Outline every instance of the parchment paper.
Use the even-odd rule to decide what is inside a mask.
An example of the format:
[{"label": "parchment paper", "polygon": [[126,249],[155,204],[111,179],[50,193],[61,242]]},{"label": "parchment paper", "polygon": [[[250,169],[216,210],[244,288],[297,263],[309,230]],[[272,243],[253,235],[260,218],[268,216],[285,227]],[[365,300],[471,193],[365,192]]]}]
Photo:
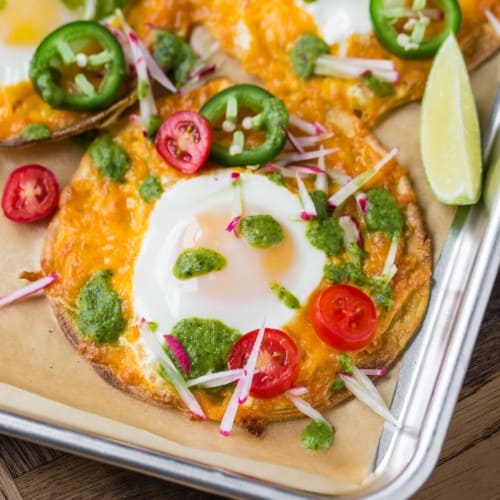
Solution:
[{"label": "parchment paper", "polygon": [[[0,310],[0,408],[10,411],[185,458],[316,493],[333,494],[355,489],[364,479],[369,471],[382,427],[382,420],[356,400],[352,400],[329,412],[328,417],[336,428],[335,444],[329,451],[312,452],[301,447],[300,434],[308,422],[301,420],[270,425],[262,437],[257,438],[238,428],[227,438],[218,435],[218,424],[189,422],[178,411],[158,408],[134,399],[107,385],[68,343],[56,324],[46,300],[41,295]],[[419,105],[415,104],[391,114],[375,132],[387,147],[400,146],[399,161],[408,167],[433,240],[435,260],[444,241],[455,210],[437,203],[428,190],[420,164],[418,146],[418,125]],[[17,277],[22,270],[39,270],[38,255],[46,223],[26,225],[11,223],[1,215],[0,220],[0,296],[20,287],[24,283]],[[17,166],[28,163],[43,163],[54,170],[62,184],[68,183],[83,151],[69,142],[47,147],[0,155],[0,189],[4,184],[8,173]],[[500,57],[496,57],[474,75],[473,81],[483,124],[491,107],[499,77]],[[397,368],[377,384],[385,399],[389,402],[397,379]]]}]

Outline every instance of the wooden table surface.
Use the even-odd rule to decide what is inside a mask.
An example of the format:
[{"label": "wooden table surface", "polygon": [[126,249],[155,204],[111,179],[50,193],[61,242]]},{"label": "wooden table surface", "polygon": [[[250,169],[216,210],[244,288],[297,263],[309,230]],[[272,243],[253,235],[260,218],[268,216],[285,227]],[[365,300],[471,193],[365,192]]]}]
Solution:
[{"label": "wooden table surface", "polygon": [[[500,275],[496,282],[461,393],[437,467],[415,498],[420,499],[471,499],[500,499]],[[218,498],[198,491],[126,471],[18,440],[0,436],[0,498],[9,500],[30,499],[42,500],[67,499],[157,499],[164,498],[201,499]]]}]

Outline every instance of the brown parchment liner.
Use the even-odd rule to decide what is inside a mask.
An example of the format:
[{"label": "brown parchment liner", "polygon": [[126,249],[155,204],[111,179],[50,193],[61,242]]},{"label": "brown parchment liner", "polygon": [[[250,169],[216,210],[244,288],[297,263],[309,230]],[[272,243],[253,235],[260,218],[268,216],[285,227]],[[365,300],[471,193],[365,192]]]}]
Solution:
[{"label": "brown parchment liner", "polygon": [[[61,332],[44,297],[41,295],[0,310],[0,409],[89,432],[270,481],[316,493],[333,494],[356,489],[368,474],[382,427],[382,420],[356,400],[351,400],[330,411],[327,415],[336,428],[335,445],[328,451],[314,452],[301,448],[300,435],[308,421],[302,420],[271,424],[262,437],[256,438],[238,427],[228,439],[219,435],[217,422],[188,422],[178,410],[157,408],[126,395],[106,384],[69,343]],[[419,105],[414,104],[394,112],[374,132],[387,147],[400,146],[399,161],[408,168],[433,241],[434,258],[436,262],[455,210],[438,203],[430,194],[422,171],[418,146]],[[14,224],[1,215],[0,220],[0,296],[21,286],[18,276],[22,270],[39,270],[39,254],[46,223]],[[51,167],[63,185],[69,181],[80,160],[82,149],[69,142],[23,151],[0,154],[0,189],[14,167],[28,163],[41,163]],[[500,55],[478,70],[472,78],[482,123],[486,121],[500,77]],[[394,369],[377,384],[385,399],[389,401],[396,383],[398,368]]]}]

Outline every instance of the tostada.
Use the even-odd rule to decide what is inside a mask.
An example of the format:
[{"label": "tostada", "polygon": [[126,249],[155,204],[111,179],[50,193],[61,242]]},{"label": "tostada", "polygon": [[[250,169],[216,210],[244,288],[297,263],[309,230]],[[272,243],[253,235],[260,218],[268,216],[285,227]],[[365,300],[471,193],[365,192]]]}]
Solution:
[{"label": "tostada", "polygon": [[162,124],[153,140],[137,122],[120,123],[90,144],[71,183],[62,191],[59,209],[45,236],[41,262],[43,273],[60,277],[45,291],[67,338],[107,381],[135,396],[156,404],[181,408],[189,417],[221,421],[221,433],[228,434],[235,422],[260,435],[268,422],[310,415],[314,425],[331,425],[319,412],[335,406],[352,392],[366,398],[387,418],[367,376],[381,374],[404,349],[422,319],[428,299],[431,275],[430,247],[416,198],[404,168],[395,160],[396,151],[386,152],[359,119],[317,99],[298,105],[278,99],[261,87],[218,79],[185,94],[162,97],[155,105]]},{"label": "tostada", "polygon": [[498,22],[500,6],[496,0],[322,0],[248,0],[236,2],[232,0],[192,0],[200,9],[192,11],[199,17],[195,20],[207,27],[220,44],[222,49],[240,61],[247,72],[258,76],[276,96],[298,103],[312,96],[335,102],[336,106],[358,116],[365,124],[372,125],[389,110],[422,97],[433,56],[449,33],[456,33],[469,69],[473,69],[493,54],[500,46]]}]

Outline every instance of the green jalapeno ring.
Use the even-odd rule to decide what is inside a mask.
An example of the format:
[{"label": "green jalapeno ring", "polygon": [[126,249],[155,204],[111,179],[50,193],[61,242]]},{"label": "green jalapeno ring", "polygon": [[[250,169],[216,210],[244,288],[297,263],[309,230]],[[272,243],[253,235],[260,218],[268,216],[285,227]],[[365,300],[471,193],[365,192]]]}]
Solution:
[{"label": "green jalapeno ring", "polygon": [[218,144],[212,144],[210,157],[220,165],[227,166],[258,165],[273,159],[284,147],[286,140],[284,129],[288,123],[288,112],[283,102],[261,87],[249,84],[240,84],[228,88],[211,97],[200,109],[200,113],[214,126],[226,111],[227,103],[230,98],[235,97],[239,107],[247,108],[259,114],[260,119],[258,128],[266,131],[265,141],[259,146],[255,148],[244,148],[241,153],[230,154],[228,148]]},{"label": "green jalapeno ring", "polygon": [[[31,61],[29,73],[31,81],[43,100],[47,102],[53,108],[81,111],[89,111],[105,107],[114,101],[126,77],[126,66],[123,52],[119,43],[109,30],[98,23],[93,21],[77,21],[61,26],[46,37],[38,47]],[[74,64],[70,43],[96,42],[109,57],[104,58],[102,67],[105,74],[97,89],[78,86],[82,92],[76,93],[67,91],[60,86],[61,75],[59,70],[60,66]]]},{"label": "green jalapeno ring", "polygon": [[370,14],[377,38],[383,47],[393,54],[403,59],[415,59],[428,58],[435,54],[441,45],[451,32],[457,33],[461,24],[461,10],[457,0],[434,0],[434,3],[438,5],[444,12],[444,29],[436,36],[426,41],[422,41],[417,48],[412,48],[407,50],[397,42],[398,32],[389,22],[389,20],[384,16],[385,0],[370,0]]}]

